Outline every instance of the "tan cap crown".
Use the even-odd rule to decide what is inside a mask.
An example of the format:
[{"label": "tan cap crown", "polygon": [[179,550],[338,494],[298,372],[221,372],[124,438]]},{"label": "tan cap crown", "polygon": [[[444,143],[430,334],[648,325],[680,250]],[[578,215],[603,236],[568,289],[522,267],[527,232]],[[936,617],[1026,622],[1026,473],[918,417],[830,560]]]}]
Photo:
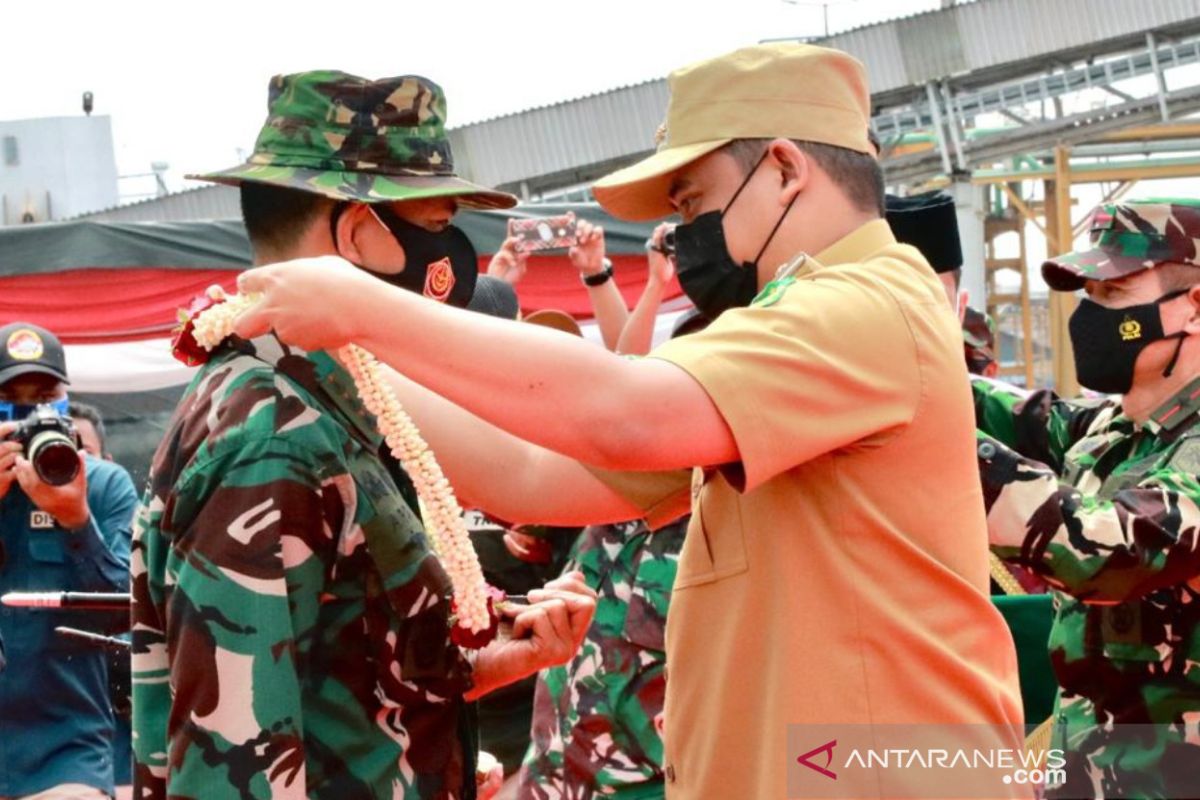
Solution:
[{"label": "tan cap crown", "polygon": [[748,47],[676,70],[669,77],[670,101],[657,152],[643,161],[602,178],[592,189],[601,206],[617,217],[635,220],[655,219],[673,213],[666,196],[673,174],[681,168],[737,138],[784,138],[833,145],[865,153],[874,153],[867,134],[871,106],[866,74],[861,63],[844,52],[805,44],[773,43]]}]

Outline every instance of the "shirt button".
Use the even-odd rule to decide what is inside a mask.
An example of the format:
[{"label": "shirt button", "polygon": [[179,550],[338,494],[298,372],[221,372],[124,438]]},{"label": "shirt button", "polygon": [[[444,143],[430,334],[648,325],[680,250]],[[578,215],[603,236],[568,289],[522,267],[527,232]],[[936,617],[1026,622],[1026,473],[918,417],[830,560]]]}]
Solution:
[{"label": "shirt button", "polygon": [[668,782],[674,783],[676,779],[675,772],[673,765],[667,765],[665,771],[665,775]]},{"label": "shirt button", "polygon": [[993,443],[984,441],[980,443],[977,450],[978,456],[986,460],[995,456],[996,452],[996,448]]}]

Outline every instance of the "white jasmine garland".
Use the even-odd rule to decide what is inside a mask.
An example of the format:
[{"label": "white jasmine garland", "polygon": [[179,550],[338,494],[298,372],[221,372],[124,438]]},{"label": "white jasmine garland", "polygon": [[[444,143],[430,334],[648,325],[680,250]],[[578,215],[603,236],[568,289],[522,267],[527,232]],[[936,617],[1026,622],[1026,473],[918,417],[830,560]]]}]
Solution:
[{"label": "white jasmine garland", "polygon": [[[372,354],[357,345],[349,344],[338,350],[338,357],[354,380],[360,398],[365,408],[376,417],[376,423],[389,448],[412,480],[419,497],[431,545],[449,576],[452,584],[457,624],[477,634],[490,626],[487,584],[469,536],[460,506],[433,453],[383,377],[378,363]],[[232,334],[236,318],[258,302],[260,295],[251,293],[227,295],[218,285],[206,292],[212,299],[224,301],[197,314],[191,321],[195,342],[210,352]]]}]

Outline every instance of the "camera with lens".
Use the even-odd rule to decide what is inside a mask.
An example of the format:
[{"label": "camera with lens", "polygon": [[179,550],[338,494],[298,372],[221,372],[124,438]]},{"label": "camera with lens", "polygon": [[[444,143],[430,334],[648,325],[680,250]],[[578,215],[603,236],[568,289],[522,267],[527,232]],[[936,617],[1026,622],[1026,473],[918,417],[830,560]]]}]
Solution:
[{"label": "camera with lens", "polygon": [[39,478],[45,483],[57,486],[66,485],[75,479],[80,467],[76,431],[70,418],[62,415],[51,405],[39,405],[5,439],[21,443],[26,458],[32,465]]},{"label": "camera with lens", "polygon": [[648,251],[652,250],[660,253],[665,256],[670,257],[675,255],[675,231],[674,227],[670,227],[663,234],[661,246],[655,246],[652,238],[647,240],[645,246]]}]

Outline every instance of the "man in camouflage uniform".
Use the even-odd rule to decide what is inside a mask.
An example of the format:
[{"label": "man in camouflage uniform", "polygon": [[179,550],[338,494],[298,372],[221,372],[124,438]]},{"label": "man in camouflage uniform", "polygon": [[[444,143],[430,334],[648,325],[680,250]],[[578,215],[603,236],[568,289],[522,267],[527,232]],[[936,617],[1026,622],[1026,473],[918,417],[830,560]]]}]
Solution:
[{"label": "man in camouflage uniform", "polygon": [[1057,291],[1086,290],[1088,295],[1070,321],[1080,383],[1115,397],[1070,403],[1043,391],[1026,395],[977,378],[974,386],[980,438],[978,446],[992,547],[1001,557],[1032,569],[1053,587],[1057,612],[1049,643],[1059,687],[1053,746],[1067,750],[1066,782],[1050,791],[1058,797],[1200,797],[1200,626],[1200,478],[1200,257],[1200,203],[1186,199],[1104,204],[1093,215],[1090,250],[1055,258],[1042,266],[1046,282]]},{"label": "man in camouflage uniform", "polygon": [[596,796],[633,799],[662,798],[665,791],[662,742],[655,720],[662,713],[666,679],[664,633],[671,590],[690,516],[651,533],[642,522],[588,527],[576,543],[566,569],[583,571],[587,584],[598,592],[597,612],[580,652],[566,665],[545,670],[539,678],[534,704],[532,744],[521,772],[518,796],[522,800],[584,800]]},{"label": "man in camouflage uniform", "polygon": [[[135,528],[132,565],[135,782],[138,798],[474,798],[476,744],[468,699],[568,658],[586,631],[595,604],[570,576],[529,597],[533,605],[515,616],[514,638],[470,654],[450,642],[450,580],[429,548],[408,478],[387,451],[346,370],[329,353],[297,351],[269,335],[250,341],[234,338],[216,350],[185,392],[157,454]],[[465,237],[448,223],[457,205],[510,206],[515,200],[456,178],[443,128],[446,103],[435,83],[415,76],[370,81],[333,71],[274,77],[268,119],[249,164],[205,177],[241,186],[243,213],[257,260],[340,253],[380,277],[463,306],[478,269]]]},{"label": "man in camouflage uniform", "polygon": [[[517,795],[520,800],[584,800],[596,796],[643,800],[665,797],[664,757],[661,723],[664,708],[666,676],[665,627],[672,588],[691,515],[686,516],[653,532],[641,521],[587,527],[574,543],[565,569],[581,571],[588,586],[597,591],[597,612],[580,652],[568,664],[543,671],[538,677],[531,734],[532,741],[521,772]],[[671,338],[703,330],[710,322],[699,315],[677,321]]]},{"label": "man in camouflage uniform", "polygon": [[998,372],[998,363],[996,349],[995,325],[992,319],[986,314],[968,306],[964,309],[962,323],[965,355],[969,373],[986,377],[995,377]]}]

